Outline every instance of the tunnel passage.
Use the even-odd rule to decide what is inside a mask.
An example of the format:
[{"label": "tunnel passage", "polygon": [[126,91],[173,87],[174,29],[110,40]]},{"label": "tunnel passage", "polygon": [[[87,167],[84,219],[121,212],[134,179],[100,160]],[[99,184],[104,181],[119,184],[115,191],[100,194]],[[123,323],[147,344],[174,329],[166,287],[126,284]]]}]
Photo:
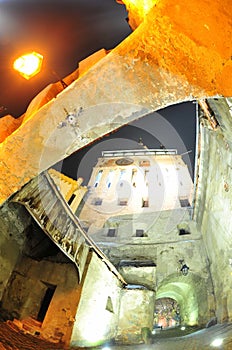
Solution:
[{"label": "tunnel passage", "polygon": [[180,316],[180,314],[179,305],[175,299],[171,298],[159,298],[161,299],[156,299],[154,317],[154,328],[159,328],[163,329],[171,327],[175,327],[179,325],[181,321]]},{"label": "tunnel passage", "polygon": [[192,274],[187,275],[189,276],[185,276],[174,274],[166,278],[160,285],[157,290],[156,297],[156,301],[162,298],[171,298],[175,300],[179,306],[179,310],[180,324],[183,324],[191,326],[196,325],[204,325],[210,317],[208,307],[207,292],[205,283],[206,283],[204,279],[199,276]]}]

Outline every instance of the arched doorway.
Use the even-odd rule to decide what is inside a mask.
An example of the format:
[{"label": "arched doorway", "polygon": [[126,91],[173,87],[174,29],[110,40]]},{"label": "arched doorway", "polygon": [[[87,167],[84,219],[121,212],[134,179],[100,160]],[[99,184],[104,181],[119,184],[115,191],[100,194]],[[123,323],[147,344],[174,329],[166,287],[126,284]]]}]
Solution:
[{"label": "arched doorway", "polygon": [[180,316],[180,309],[179,305],[175,299],[171,298],[165,298],[156,299],[154,317],[154,328],[159,328],[164,329],[166,328],[179,326],[179,325],[181,321]]},{"label": "arched doorway", "polygon": [[207,288],[205,284],[205,280],[199,276],[192,274],[185,276],[177,274],[172,274],[162,281],[157,290],[156,297],[156,305],[160,300],[170,298],[176,302],[176,304],[173,304],[173,316],[175,312],[174,309],[178,309],[179,324],[192,326],[197,325],[205,325],[212,315],[210,310],[208,297],[207,294]]}]

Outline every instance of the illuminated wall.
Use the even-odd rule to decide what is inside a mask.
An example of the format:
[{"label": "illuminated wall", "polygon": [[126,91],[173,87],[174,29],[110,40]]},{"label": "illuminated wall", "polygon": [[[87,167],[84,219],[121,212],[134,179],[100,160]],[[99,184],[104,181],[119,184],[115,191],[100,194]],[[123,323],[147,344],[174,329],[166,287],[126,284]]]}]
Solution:
[{"label": "illuminated wall", "polygon": [[59,172],[54,169],[50,169],[49,172],[53,180],[57,186],[59,190],[69,205],[73,212],[75,212],[80,203],[84,196],[87,191],[87,187],[85,186],[81,186],[83,180],[84,179],[80,178],[76,180],[70,178]]},{"label": "illuminated wall", "polygon": [[232,298],[231,294],[232,282],[232,263],[231,265],[232,251],[231,241],[232,233],[232,223],[231,218],[232,204],[231,193],[232,171],[231,167],[232,157],[231,137],[232,123],[232,116],[231,112],[232,98],[220,100],[209,100],[209,103],[219,123],[219,127],[214,130],[206,118],[201,118],[200,132],[201,136],[201,149],[199,161],[199,177],[197,191],[197,200],[196,205],[195,218],[200,227],[207,250],[214,287],[218,322],[232,321]]},{"label": "illuminated wall", "polygon": [[103,157],[99,158],[97,164],[94,168],[88,185],[89,191],[85,201],[85,204],[80,214],[80,219],[84,221],[89,228],[88,234],[96,233],[97,229],[102,227],[108,218],[121,215],[136,214],[146,215],[148,213],[157,212],[191,206],[193,184],[187,167],[184,163],[180,156],[175,154],[175,150],[171,151],[165,150],[142,150],[134,151],[104,152]]}]

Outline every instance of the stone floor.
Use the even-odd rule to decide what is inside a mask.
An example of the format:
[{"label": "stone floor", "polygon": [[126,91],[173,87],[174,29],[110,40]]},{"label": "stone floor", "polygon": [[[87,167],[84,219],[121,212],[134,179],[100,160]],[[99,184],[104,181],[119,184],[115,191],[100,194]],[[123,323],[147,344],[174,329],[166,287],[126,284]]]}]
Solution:
[{"label": "stone floor", "polygon": [[55,350],[60,350],[64,349],[58,344],[52,344],[48,342],[42,340],[38,338],[28,334],[24,334],[23,332],[18,331],[16,327],[12,324],[11,325],[5,322],[0,322],[0,350],[50,350],[57,349]]},{"label": "stone floor", "polygon": [[[116,345],[106,345],[94,348],[95,350],[99,349],[110,350],[180,350],[194,350],[209,349],[232,350],[232,324],[225,324],[213,326],[207,329],[197,331],[191,334],[185,335],[186,336],[167,338],[171,334],[163,330],[161,335],[153,335],[152,344],[148,345],[132,345],[128,346]],[[62,345],[56,344],[52,344],[27,334],[23,334],[22,332],[18,332],[6,323],[0,322],[0,350],[51,350],[55,349],[59,350],[63,349]],[[210,344],[217,338],[223,338],[223,344],[218,347],[214,347]]]},{"label": "stone floor", "polygon": [[[115,345],[101,346],[94,349],[115,350],[198,350],[209,349],[232,350],[232,324],[225,324],[213,326],[207,329],[199,330],[193,333],[188,335],[169,338],[165,338],[165,331],[160,331],[163,332],[162,337],[154,335],[152,340],[152,344],[146,345],[133,345],[129,346]],[[221,346],[215,347],[212,344],[213,341],[218,338],[224,339]]]}]

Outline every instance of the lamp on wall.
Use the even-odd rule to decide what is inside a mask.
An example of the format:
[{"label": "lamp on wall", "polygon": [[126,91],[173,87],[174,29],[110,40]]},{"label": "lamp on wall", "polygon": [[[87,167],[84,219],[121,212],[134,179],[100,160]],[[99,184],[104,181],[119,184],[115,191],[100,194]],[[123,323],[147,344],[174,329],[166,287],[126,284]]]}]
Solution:
[{"label": "lamp on wall", "polygon": [[189,267],[185,264],[187,263],[184,263],[184,259],[180,259],[179,262],[181,266],[180,270],[183,275],[185,276],[189,275],[188,274]]}]

